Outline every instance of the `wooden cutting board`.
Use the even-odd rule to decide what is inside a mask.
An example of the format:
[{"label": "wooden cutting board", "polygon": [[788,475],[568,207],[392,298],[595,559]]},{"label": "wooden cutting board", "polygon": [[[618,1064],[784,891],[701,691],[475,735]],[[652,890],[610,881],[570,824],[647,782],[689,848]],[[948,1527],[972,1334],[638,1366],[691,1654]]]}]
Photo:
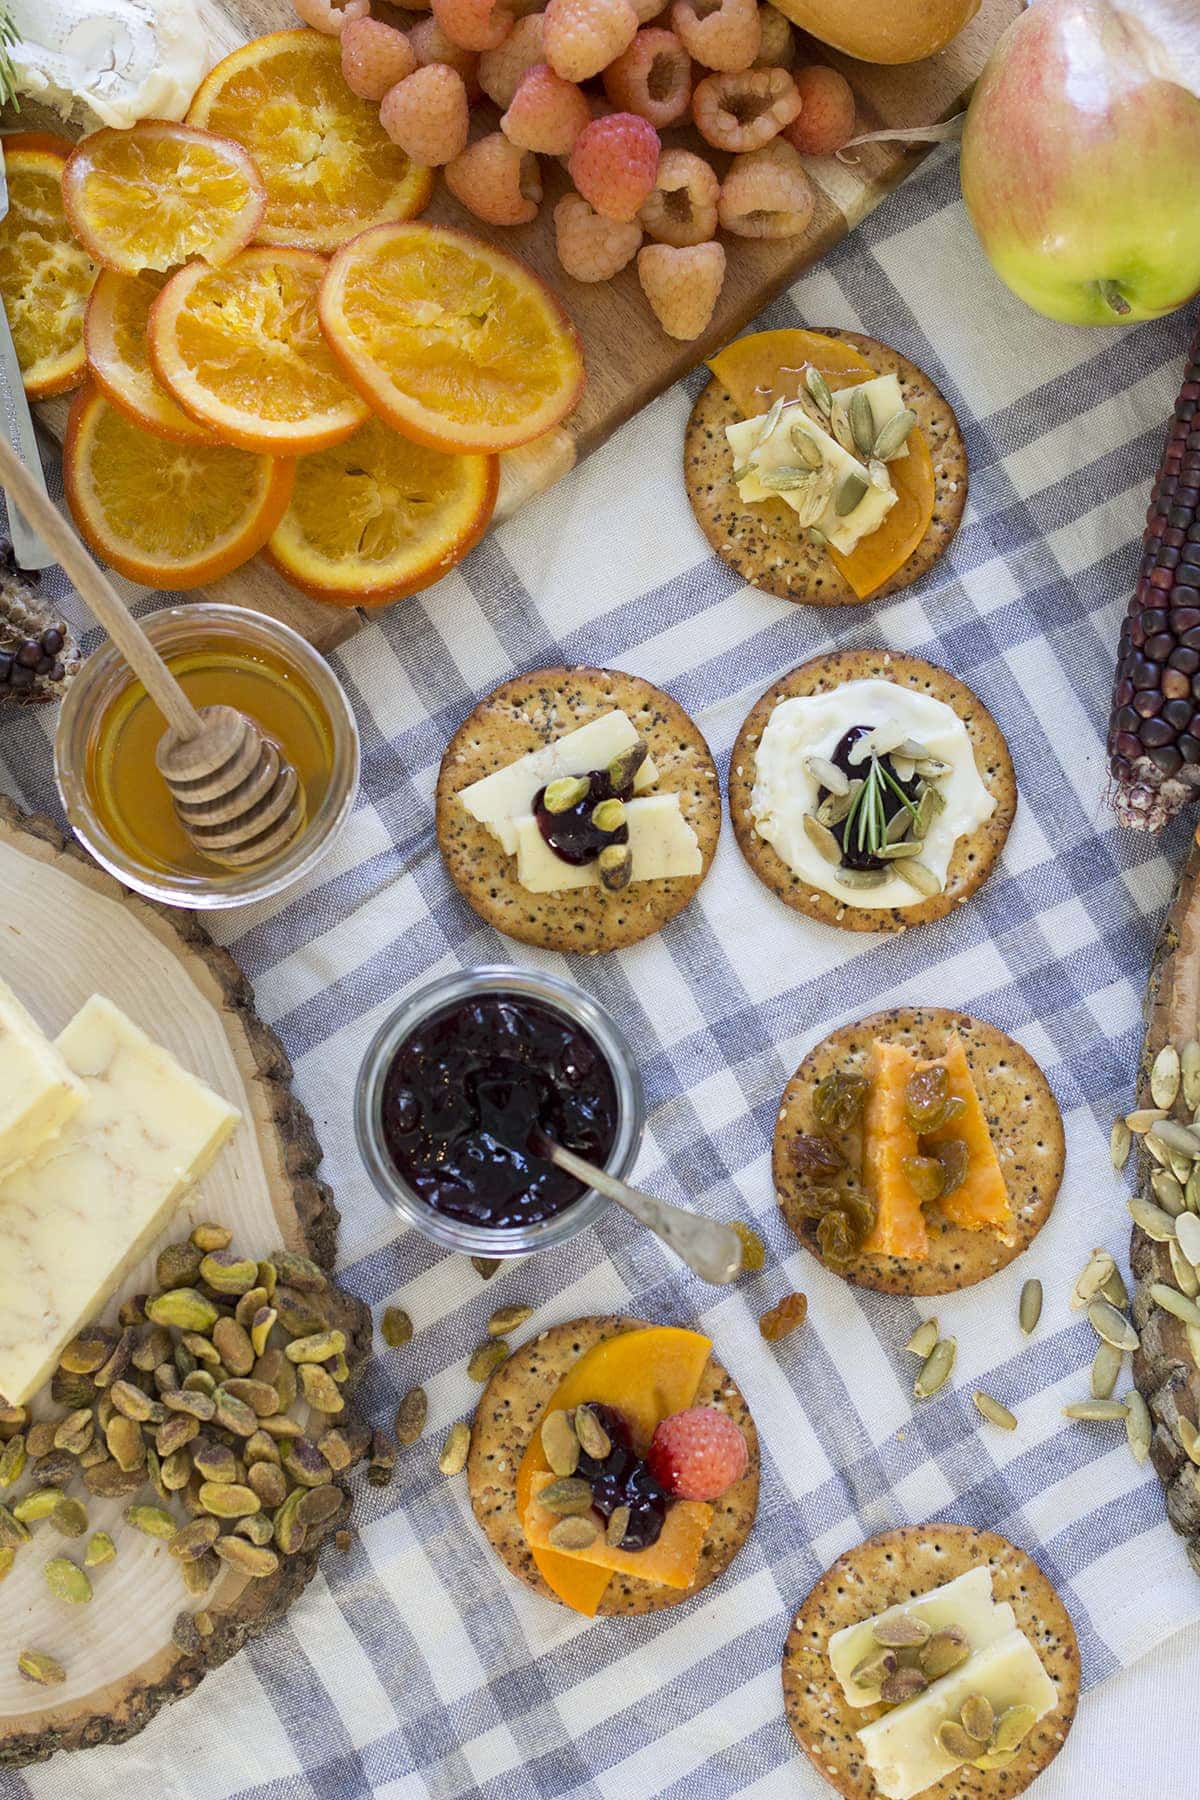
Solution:
[{"label": "wooden cutting board", "polygon": [[[546,197],[537,219],[527,226],[501,232],[482,225],[455,202],[441,182],[426,216],[497,238],[537,269],[558,293],[582,332],[588,371],[588,385],[574,416],[529,455],[509,460],[498,510],[502,518],[557,479],[634,414],[748,324],[777,293],[829,250],[917,165],[928,147],[888,143],[862,146],[842,161],[836,158],[808,159],[819,202],[804,236],[776,241],[728,239],[728,273],[709,329],[693,343],[678,343],[661,333],[641,291],[633,264],[607,284],[580,284],[563,275],[554,252],[553,203],[571,184],[555,159],[541,158]],[[910,66],[878,67],[853,61],[816,43],[802,49],[802,59],[826,61],[843,69],[857,94],[861,130],[931,124],[958,112],[1003,30],[1022,12],[1025,0],[982,0],[975,18],[941,54]],[[215,585],[210,597],[283,616],[321,649],[329,649],[358,629],[360,614],[315,603],[291,589],[271,569],[256,563]],[[298,23],[288,0],[199,0],[217,55],[252,37]],[[495,129],[496,110],[486,101],[475,110],[475,130]],[[60,402],[43,409],[49,426],[60,438],[66,408]],[[723,171],[729,159],[692,140]],[[670,141],[689,141],[672,131]]]},{"label": "wooden cutting board", "polygon": [[[188,912],[160,908],[122,888],[45,820],[31,818],[0,796],[0,972],[54,1033],[94,991],[103,992],[243,1113],[243,1121],[205,1179],[185,1198],[162,1241],[182,1237],[198,1220],[211,1218],[234,1229],[236,1245],[261,1258],[283,1245],[332,1266],[339,1218],[330,1193],[315,1172],[322,1156],[311,1121],[290,1090],[290,1066],[280,1043],[255,1015],[250,987],[236,965]],[[40,1573],[47,1556],[64,1547],[44,1524],[20,1551],[3,1587],[3,1649],[0,1653],[0,1766],[22,1766],[62,1748],[122,1740],[139,1730],[163,1704],[180,1696],[285,1610],[316,1570],[316,1549],[285,1560],[277,1576],[250,1583],[228,1571],[210,1599],[189,1597],[172,1558],[120,1520],[125,1501],[92,1499],[78,1486],[70,1490],[88,1503],[89,1529],[109,1530],[118,1546],[117,1561],[95,1571],[93,1601],[73,1608],[49,1596]],[[360,1364],[370,1349],[371,1316],[358,1300],[338,1294],[338,1322],[348,1335],[348,1357]],[[15,1670],[19,1649],[48,1651],[68,1670],[66,1684],[45,1690],[27,1683]],[[171,1639],[177,1616],[205,1604],[216,1623],[200,1654],[184,1654]],[[105,1311],[111,1318],[121,1298],[152,1288],[157,1242]],[[9,1502],[29,1484],[24,1481],[2,1497]]]}]

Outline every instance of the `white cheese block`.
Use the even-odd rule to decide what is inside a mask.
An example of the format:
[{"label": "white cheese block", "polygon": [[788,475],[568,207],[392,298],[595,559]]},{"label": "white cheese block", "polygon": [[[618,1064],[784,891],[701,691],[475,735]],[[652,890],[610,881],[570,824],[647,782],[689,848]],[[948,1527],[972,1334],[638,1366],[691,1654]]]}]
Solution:
[{"label": "white cheese block", "polygon": [[[702,872],[703,861],[696,834],[683,816],[676,793],[635,798],[626,805],[633,882],[696,875]],[[515,821],[517,840],[517,879],[529,892],[553,892],[600,885],[595,862],[574,866],[557,857],[546,842],[533,815]]]},{"label": "white cheese block", "polygon": [[[535,794],[552,780],[606,769],[616,756],[636,743],[639,735],[630,718],[618,708],[525,755],[460,791],[458,799],[470,814],[492,832],[508,856],[517,853],[516,819],[530,815]],[[657,769],[649,756],[643,762],[634,783],[635,792],[647,788],[657,779]]]},{"label": "white cheese block", "polygon": [[[861,391],[866,393],[870,404],[876,437],[891,417],[904,410],[906,405],[897,376],[893,373],[881,376],[855,386],[833,391],[832,419],[846,418],[852,394]],[[909,453],[906,444],[887,461],[893,461],[906,457]]]},{"label": "white cheese block", "polygon": [[[860,503],[844,517],[837,515],[834,496],[815,524],[837,549],[848,555],[862,538],[877,528],[897,501],[893,488],[880,489],[870,484],[867,468],[806,415],[798,403],[785,407],[773,432],[761,445],[757,441],[763,422],[761,417],[733,423],[725,428],[737,468],[752,462],[759,472],[786,465],[797,466],[798,457],[790,436],[792,424],[800,424],[815,439],[822,452],[826,467],[834,470],[834,495],[847,476],[856,475],[868,485]],[[757,473],[750,473],[738,483],[739,497],[748,504],[779,498],[799,512],[803,489],[775,491],[763,484]]]},{"label": "white cheese block", "polygon": [[887,1608],[882,1613],[836,1632],[829,1641],[828,1652],[833,1671],[840,1682],[849,1705],[864,1707],[877,1703],[879,1690],[865,1688],[851,1680],[852,1672],[866,1656],[879,1647],[874,1637],[874,1625],[903,1611],[921,1618],[934,1633],[955,1624],[964,1631],[972,1651],[985,1647],[1015,1629],[1015,1616],[1010,1605],[993,1601],[991,1571],[986,1565],[981,1565],[907,1603]]},{"label": "white cheese block", "polygon": [[145,118],[182,119],[212,59],[205,26],[195,0],[8,0],[16,39],[10,51],[17,92],[28,95],[91,128],[97,124],[124,129]]},{"label": "white cheese block", "polygon": [[0,979],[0,1178],[27,1163],[44,1144],[56,1137],[87,1097],[84,1087],[11,989]]},{"label": "white cheese block", "polygon": [[1021,1631],[1016,1629],[971,1656],[968,1661],[918,1695],[857,1732],[879,1793],[889,1800],[908,1800],[948,1776],[962,1762],[942,1749],[936,1735],[942,1723],[958,1717],[964,1702],[972,1694],[986,1697],[997,1716],[1018,1703],[1031,1706],[1039,1719],[1051,1712],[1059,1701],[1056,1685],[1046,1672],[1033,1646]]},{"label": "white cheese block", "polygon": [[204,1173],[241,1115],[156,1045],[109,1000],[94,995],[60,1034],[56,1046],[87,1092],[80,1110],[28,1166],[0,1182],[0,1392],[10,1404],[25,1404],[51,1375],[64,1344],[99,1311],[167,1223],[178,1198]]}]

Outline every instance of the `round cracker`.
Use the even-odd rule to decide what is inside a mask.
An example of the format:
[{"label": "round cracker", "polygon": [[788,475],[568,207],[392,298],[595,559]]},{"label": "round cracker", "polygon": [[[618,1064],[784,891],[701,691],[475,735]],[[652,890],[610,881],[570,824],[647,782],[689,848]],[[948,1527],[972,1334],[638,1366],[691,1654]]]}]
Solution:
[{"label": "round cracker", "polygon": [[[741,727],[732,752],[729,777],[729,807],[737,843],[754,873],[785,905],[821,922],[854,931],[898,931],[943,917],[968,899],[993,871],[1015,816],[1018,796],[1015,773],[1006,740],[991,713],[968,686],[938,666],[896,651],[849,649],[814,658],[782,677],[758,700]],[[776,704],[785,699],[825,692],[851,681],[878,677],[927,694],[951,706],[967,728],[980,778],[997,804],[990,818],[955,844],[943,893],[902,908],[877,908],[849,905],[798,876],[758,832],[751,813],[757,747]]]},{"label": "round cracker", "polygon": [[827,1645],[834,1632],[952,1580],[985,1561],[991,1569],[994,1599],[1012,1605],[1018,1627],[1026,1634],[1059,1691],[1059,1705],[1032,1729],[1007,1767],[986,1772],[965,1764],[922,1793],[922,1800],[1015,1800],[1058,1754],[1071,1727],[1078,1702],[1080,1679],[1078,1644],[1070,1615],[1053,1586],[1028,1554],[997,1534],[939,1522],[894,1530],[872,1538],[841,1556],[814,1586],[795,1618],[784,1648],[782,1670],[785,1711],[797,1741],[825,1779],[847,1800],[876,1800],[878,1791],[856,1735],[861,1726],[883,1714],[884,1707],[851,1708],[829,1664]]},{"label": "round cracker", "polygon": [[[950,1223],[933,1207],[925,1209],[929,1235],[929,1258],[921,1263],[892,1257],[859,1255],[840,1274],[856,1285],[898,1295],[925,1296],[953,1292],[988,1278],[1027,1250],[1051,1213],[1061,1182],[1065,1163],[1065,1138],[1060,1110],[1044,1074],[1028,1052],[999,1028],[965,1014],[942,1008],[898,1007],[835,1030],[808,1053],[785,1090],[776,1124],[773,1152],[773,1178],[780,1207],[793,1231],[820,1261],[815,1221],[802,1214],[802,1189],[792,1149],[796,1133],[824,1133],[811,1111],[815,1084],[837,1070],[865,1074],[872,1041],[877,1037],[911,1048],[924,1060],[941,1056],[953,1031],[960,1036],[1005,1179],[1014,1216],[1013,1244],[1005,1244],[989,1229],[974,1231]],[[859,1165],[856,1133],[837,1140],[850,1165]]]},{"label": "round cracker", "polygon": [[[562,1605],[537,1570],[516,1510],[516,1482],[520,1463],[557,1387],[580,1356],[605,1339],[628,1331],[648,1328],[646,1320],[601,1314],[554,1326],[515,1351],[488,1382],[475,1413],[467,1470],[471,1502],[478,1522],[504,1566],[537,1593]],[[719,1408],[733,1418],[744,1434],[750,1454],[746,1472],[713,1506],[713,1515],[695,1581],[688,1590],[673,1589],[614,1572],[598,1608],[598,1615],[643,1614],[673,1607],[697,1594],[723,1572],[748,1537],[757,1509],[760,1472],[758,1438],[749,1408],[732,1377],[710,1353],[692,1404]]]},{"label": "round cracker", "polygon": [[[592,954],[626,947],[654,934],[690,902],[710,869],[722,823],[719,781],[709,746],[690,717],[672,697],[645,680],[622,671],[581,667],[552,667],[517,676],[502,684],[476,706],[451,739],[442,761],[436,791],[436,827],[439,844],[454,885],[482,919],[516,941],[567,954]],[[515,857],[506,857],[492,834],[455,801],[460,789],[617,707],[625,711],[648,746],[659,773],[652,793],[679,793],[681,810],[698,838],[704,867],[696,876],[633,883],[619,894],[594,887],[535,895],[517,882]]]},{"label": "round cracker", "polygon": [[883,599],[912,585],[936,564],[958,530],[966,503],[969,478],[966,450],[954,411],[930,378],[907,357],[872,338],[850,331],[816,328],[858,350],[879,374],[897,374],[906,405],[914,411],[928,444],[934,472],[933,516],[920,543],[901,567],[864,600],[859,597],[824,550],[811,542],[783,500],[745,505],[732,480],[733,460],[724,428],[742,417],[732,398],[714,375],[695,403],[685,433],[684,466],[686,488],[693,511],[712,548],[748,584],[781,599],[822,606],[853,605]]}]

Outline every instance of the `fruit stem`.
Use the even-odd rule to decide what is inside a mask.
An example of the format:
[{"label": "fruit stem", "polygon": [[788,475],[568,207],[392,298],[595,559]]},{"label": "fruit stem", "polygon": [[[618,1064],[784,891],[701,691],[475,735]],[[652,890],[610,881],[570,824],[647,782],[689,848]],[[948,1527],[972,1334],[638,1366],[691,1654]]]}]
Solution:
[{"label": "fruit stem", "polygon": [[1131,308],[1121,291],[1119,284],[1113,279],[1101,279],[1097,284],[1100,295],[1113,312],[1122,317],[1130,314]]}]

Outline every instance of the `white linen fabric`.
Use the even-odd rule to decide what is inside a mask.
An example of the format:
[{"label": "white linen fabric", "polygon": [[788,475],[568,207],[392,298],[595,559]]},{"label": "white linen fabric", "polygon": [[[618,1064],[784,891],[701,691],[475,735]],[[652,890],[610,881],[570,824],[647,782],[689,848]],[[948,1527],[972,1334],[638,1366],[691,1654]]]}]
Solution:
[{"label": "white linen fabric", "polygon": [[[1074,1273],[1098,1243],[1126,1262],[1128,1214],[1106,1147],[1112,1113],[1128,1107],[1148,960],[1191,828],[1182,821],[1159,842],[1119,832],[1105,803],[1104,735],[1118,623],[1134,580],[1142,521],[1192,323],[1186,313],[1129,330],[1081,331],[1041,321],[1007,293],[984,262],[961,209],[953,154],[940,152],[761,321],[844,325],[869,332],[911,355],[943,388],[961,417],[971,460],[971,500],[959,537],[928,580],[885,604],[832,611],[792,607],[747,589],[707,550],[682,490],[680,436],[702,373],[659,399],[562,484],[500,528],[449,579],[383,613],[336,658],[364,736],[363,788],[345,836],[303,890],[216,923],[295,1062],[297,1093],[314,1115],[342,1216],[340,1278],[376,1310],[403,1304],[416,1322],[415,1341],[372,1361],[362,1396],[374,1424],[388,1426],[400,1393],[419,1381],[429,1392],[429,1428],[382,1491],[357,1480],[356,1535],[349,1555],[329,1548],[315,1582],[284,1622],[131,1742],[0,1776],[1,1799],[336,1800],[372,1793],[394,1800],[621,1800],[824,1795],[830,1791],[797,1751],[781,1711],[778,1658],[793,1610],[827,1563],[870,1532],[945,1517],[999,1529],[1034,1553],[1074,1614],[1088,1692],[1070,1745],[1035,1791],[1046,1800],[1116,1800],[1186,1788],[1195,1765],[1188,1707],[1163,1703],[1196,1666],[1200,1593],[1150,1467],[1135,1467],[1119,1429],[1065,1422],[1060,1407],[1085,1391],[1094,1335],[1066,1303]],[[897,938],[842,934],[789,913],[749,873],[727,824],[713,871],[694,904],[656,938],[609,959],[565,960],[526,952],[484,927],[452,889],[436,849],[431,798],[443,745],[474,701],[515,670],[564,661],[619,665],[665,686],[691,711],[723,768],[744,713],[772,679],[826,648],[886,644],[945,664],[979,692],[1009,737],[1022,803],[1001,867],[954,917]],[[404,992],[443,970],[496,960],[560,968],[602,998],[627,1030],[645,1074],[650,1118],[637,1179],[664,1196],[753,1223],[767,1241],[767,1267],[728,1292],[707,1288],[615,1210],[563,1250],[481,1280],[470,1264],[401,1229],[368,1182],[352,1142],[354,1076],[370,1036]],[[529,1593],[497,1564],[472,1518],[464,1481],[437,1472],[441,1438],[475,1403],[464,1363],[494,1306],[521,1300],[538,1307],[522,1336],[584,1312],[623,1310],[708,1331],[751,1402],[763,1444],[762,1504],[752,1537],[726,1575],[698,1600],[652,1618],[589,1623]],[[775,1208],[768,1157],[779,1092],[805,1051],[833,1026],[897,1001],[961,1005],[1012,1032],[1045,1068],[1066,1117],[1069,1162],[1058,1207],[1030,1253],[983,1286],[923,1307],[849,1288],[802,1252]],[[0,782],[9,793],[55,815],[48,715],[0,718]],[[905,1342],[920,1315],[934,1312],[960,1345],[953,1384],[918,1407]],[[809,1323],[778,1346],[763,1343],[757,1317],[793,1287],[809,1294]],[[1021,1281],[1036,1273],[1046,1286],[1042,1324],[1027,1343],[1016,1321]],[[980,1421],[969,1396],[980,1385],[1016,1411],[1018,1431],[1003,1435]]]}]

